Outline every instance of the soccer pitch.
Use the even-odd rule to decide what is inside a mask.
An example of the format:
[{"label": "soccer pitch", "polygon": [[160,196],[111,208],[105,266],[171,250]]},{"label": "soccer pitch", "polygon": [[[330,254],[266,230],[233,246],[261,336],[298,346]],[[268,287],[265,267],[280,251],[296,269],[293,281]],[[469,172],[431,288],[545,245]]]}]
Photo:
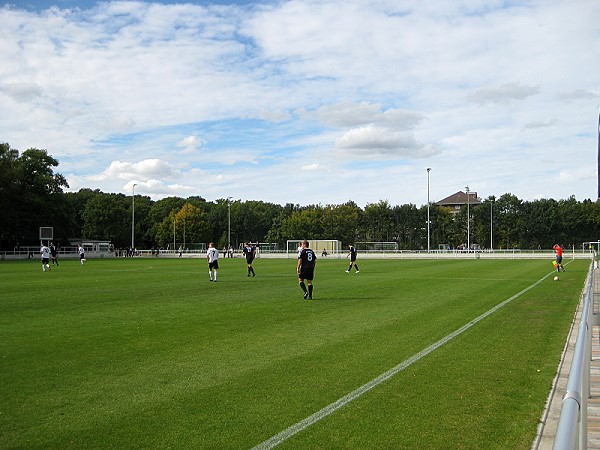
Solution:
[{"label": "soccer pitch", "polygon": [[[345,273],[348,261],[319,259],[315,274],[314,301],[303,300],[295,273],[296,259],[257,259],[254,263],[256,278],[248,277],[244,259],[221,259],[218,283],[209,283],[206,259],[147,259],[89,260],[86,265],[64,260],[50,272],[42,273],[40,262],[0,262],[0,448],[253,448],[283,432],[284,438],[278,448],[531,448],[589,267],[589,260],[572,261],[558,283],[552,280],[550,260],[358,260],[361,273]],[[314,415],[394,368],[394,374],[320,417]],[[308,419],[308,426],[295,434],[293,426]]]}]

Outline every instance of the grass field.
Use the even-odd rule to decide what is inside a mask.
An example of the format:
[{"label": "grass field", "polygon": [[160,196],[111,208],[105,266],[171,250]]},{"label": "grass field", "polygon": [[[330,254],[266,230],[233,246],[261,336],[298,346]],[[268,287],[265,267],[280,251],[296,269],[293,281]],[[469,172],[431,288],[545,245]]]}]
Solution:
[{"label": "grass field", "polygon": [[[42,273],[40,262],[1,262],[0,272],[0,448],[252,448],[339,399],[425,349],[551,273],[551,261],[521,260],[496,261],[480,260],[425,261],[359,260],[361,272],[346,274],[347,261],[320,259],[316,269],[314,301],[303,300],[295,275],[295,260],[260,259],[255,262],[256,278],[247,278],[243,259],[220,259],[219,283],[209,283],[205,259],[149,259],[89,260],[85,266],[66,260],[50,272]],[[430,448],[530,449],[588,270],[589,261],[573,261],[557,283],[548,278],[362,396],[283,442],[278,448]]]}]

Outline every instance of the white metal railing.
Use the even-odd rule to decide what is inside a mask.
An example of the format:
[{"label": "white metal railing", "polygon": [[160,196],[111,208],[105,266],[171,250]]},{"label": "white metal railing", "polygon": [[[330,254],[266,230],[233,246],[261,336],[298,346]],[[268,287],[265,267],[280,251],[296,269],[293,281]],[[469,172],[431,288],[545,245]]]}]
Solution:
[{"label": "white metal railing", "polygon": [[562,401],[559,420],[553,446],[553,450],[582,450],[587,448],[587,405],[590,394],[590,369],[592,354],[593,299],[594,271],[595,262],[593,261],[590,268],[584,294],[581,318],[580,322],[565,394]]}]

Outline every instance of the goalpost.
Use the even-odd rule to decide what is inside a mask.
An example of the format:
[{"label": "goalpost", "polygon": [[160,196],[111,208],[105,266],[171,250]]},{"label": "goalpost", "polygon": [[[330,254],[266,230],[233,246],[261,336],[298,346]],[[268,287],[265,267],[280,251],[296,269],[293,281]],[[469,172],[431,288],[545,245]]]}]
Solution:
[{"label": "goalpost", "polygon": [[389,251],[394,252],[398,251],[398,242],[356,242],[354,245],[357,251],[374,252],[382,252]]},{"label": "goalpost", "polygon": [[[308,240],[310,247],[318,257],[339,257],[341,250],[341,241],[337,240]],[[286,240],[286,256],[296,258],[298,254],[298,249],[303,239],[298,240]]]}]

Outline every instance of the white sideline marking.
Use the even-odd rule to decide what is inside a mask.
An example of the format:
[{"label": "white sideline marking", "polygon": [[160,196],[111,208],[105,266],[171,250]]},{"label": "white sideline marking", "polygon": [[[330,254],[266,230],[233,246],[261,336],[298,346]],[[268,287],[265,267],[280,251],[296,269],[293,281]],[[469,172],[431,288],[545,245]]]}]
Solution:
[{"label": "white sideline marking", "polygon": [[252,450],[267,450],[275,447],[301,431],[336,411],[413,364],[467,330],[496,311],[536,286],[544,280],[555,273],[555,270],[541,278],[541,279],[474,319],[467,324],[453,332],[392,368],[341,398],[313,414],[291,426],[254,447]]}]

